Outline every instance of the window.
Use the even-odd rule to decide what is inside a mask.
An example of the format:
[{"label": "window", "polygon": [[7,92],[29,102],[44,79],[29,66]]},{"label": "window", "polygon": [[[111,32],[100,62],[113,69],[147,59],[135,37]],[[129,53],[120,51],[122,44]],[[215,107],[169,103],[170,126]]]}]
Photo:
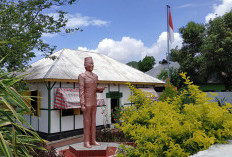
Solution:
[{"label": "window", "polygon": [[33,90],[35,91],[28,91],[23,94],[27,97],[23,100],[32,108],[32,114],[35,116],[40,116],[40,92],[37,90]]},{"label": "window", "polygon": [[31,102],[31,106],[33,110],[33,112],[32,113],[36,116],[40,116],[40,95],[38,91],[38,90],[34,91],[31,91],[31,97],[32,101]]},{"label": "window", "polygon": [[61,112],[61,116],[65,116],[78,115],[82,114],[82,112],[80,108],[76,108],[74,109],[62,109]]}]

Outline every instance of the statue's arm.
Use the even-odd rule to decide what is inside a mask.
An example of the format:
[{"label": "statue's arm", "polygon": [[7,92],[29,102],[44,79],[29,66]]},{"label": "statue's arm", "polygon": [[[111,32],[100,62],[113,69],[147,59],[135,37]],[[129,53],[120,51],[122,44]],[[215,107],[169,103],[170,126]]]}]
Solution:
[{"label": "statue's arm", "polygon": [[85,105],[85,98],[84,91],[85,93],[84,88],[84,79],[80,74],[78,78],[79,86],[79,91],[80,103],[81,107],[84,107]]},{"label": "statue's arm", "polygon": [[96,89],[98,90],[95,92],[99,93],[102,93],[105,88],[101,87]]},{"label": "statue's arm", "polygon": [[[97,92],[98,93],[102,93],[103,92],[106,87],[107,89],[106,85],[105,87],[97,87],[96,93]],[[98,75],[97,77],[97,82],[98,80]]]}]

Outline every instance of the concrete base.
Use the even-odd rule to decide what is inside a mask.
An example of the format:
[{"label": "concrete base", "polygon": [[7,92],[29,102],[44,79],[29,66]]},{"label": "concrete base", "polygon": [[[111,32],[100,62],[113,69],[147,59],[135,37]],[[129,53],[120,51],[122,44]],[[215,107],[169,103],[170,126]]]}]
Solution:
[{"label": "concrete base", "polygon": [[102,145],[100,146],[92,146],[92,148],[85,148],[83,142],[79,143],[77,143],[69,145],[63,147],[57,148],[57,153],[58,151],[60,155],[61,154],[67,157],[87,156],[93,156],[91,157],[98,156],[105,156],[105,157],[114,155],[116,152],[117,148],[119,145],[118,143],[114,143],[98,142]]},{"label": "concrete base", "polygon": [[86,148],[84,147],[84,143],[83,142],[72,144],[71,145],[67,145],[62,147],[56,148],[58,153],[60,151],[62,150],[70,148],[68,147],[70,146],[76,149],[77,150],[106,150],[107,147],[117,147],[121,144],[110,142],[97,142],[102,145],[100,146],[92,146],[92,148]]}]

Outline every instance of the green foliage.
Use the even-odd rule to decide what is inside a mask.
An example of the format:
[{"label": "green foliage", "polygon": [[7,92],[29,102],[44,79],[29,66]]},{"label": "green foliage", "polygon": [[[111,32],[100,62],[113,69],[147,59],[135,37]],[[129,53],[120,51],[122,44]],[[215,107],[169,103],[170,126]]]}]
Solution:
[{"label": "green foliage", "polygon": [[40,147],[48,148],[46,150],[36,149],[35,148],[35,152],[31,151],[30,153],[33,157],[37,156],[38,157],[64,157],[64,155],[60,154],[58,154],[56,148],[52,147],[54,146],[49,146],[45,144],[47,143],[38,143],[37,145]]},{"label": "green foliage", "polygon": [[118,148],[117,153],[117,157],[125,157],[125,153],[127,156],[139,157],[139,153],[138,152],[135,148],[131,146],[127,146],[127,148],[125,145],[121,144]]},{"label": "green foliage", "polygon": [[[27,113],[31,113],[31,108],[23,101],[23,97],[13,88],[11,86],[18,82],[22,78],[11,78],[9,79],[1,79],[0,82],[0,155],[8,157],[19,156],[30,156],[29,152],[33,152],[35,148],[45,150],[45,148],[35,145],[38,143],[45,142],[40,138],[36,132],[34,132],[30,125],[23,115]],[[24,128],[23,125],[24,124],[30,127],[30,129]],[[2,77],[6,74],[0,73],[0,77]]]},{"label": "green foliage", "polygon": [[213,78],[211,77],[216,75],[218,81],[225,84],[227,90],[232,90],[232,66],[231,62],[232,50],[232,11],[229,12],[212,20],[207,24],[203,25],[192,22],[189,22],[186,26],[179,29],[183,39],[183,44],[181,49],[171,49],[171,57],[172,61],[177,61],[180,65],[180,69],[182,72],[186,72],[190,75],[194,82],[198,84],[208,82],[206,81]]},{"label": "green foliage", "polygon": [[205,29],[204,25],[195,23],[193,22],[189,22],[186,26],[179,29],[180,33],[181,33],[183,40],[182,48],[179,51],[176,47],[176,49],[171,50],[171,57],[172,61],[177,61],[180,65],[180,70],[188,73],[194,81],[196,83],[203,81],[206,79],[201,76],[202,67],[203,68],[204,67],[204,63],[202,59],[201,50],[201,46],[203,42],[204,38]]},{"label": "green foliage", "polygon": [[129,62],[126,64],[136,69],[138,69],[138,62],[134,61],[130,61],[132,62]]},{"label": "green foliage", "polygon": [[[226,143],[226,140],[232,138],[232,118],[231,109],[232,105],[228,103],[221,107],[215,102],[209,101],[213,98],[207,97],[207,94],[199,90],[197,86],[192,83],[185,73],[180,74],[184,80],[187,87],[177,95],[171,98],[167,98],[165,101],[151,102],[141,93],[139,92],[130,99],[135,103],[135,106],[126,107],[123,111],[122,124],[117,126],[128,136],[135,140],[137,147],[126,147],[120,148],[119,156],[156,156],[160,157],[165,156],[188,156],[202,150],[206,149],[211,145],[215,143]],[[138,89],[132,88],[132,92]]]},{"label": "green foliage", "polygon": [[207,37],[202,45],[202,50],[204,59],[206,66],[205,70],[207,75],[211,73],[216,73],[219,78],[219,79],[224,80],[223,81],[228,89],[232,89],[232,78],[231,80],[232,74],[232,66],[231,62],[232,50],[231,52],[232,46],[232,11],[230,11],[230,12],[221,17],[218,17],[213,20],[212,20],[206,25],[207,29]]},{"label": "green foliage", "polygon": [[162,101],[167,101],[168,99],[172,99],[177,96],[178,93],[177,88],[178,87],[176,87],[169,82],[169,81],[168,79],[166,86],[165,84],[165,89],[161,95],[160,94],[159,100]]},{"label": "green foliage", "polygon": [[[12,71],[24,68],[33,57],[35,57],[35,51],[40,51],[46,56],[50,55],[54,51],[56,47],[55,46],[51,46],[43,41],[41,38],[43,34],[48,33],[58,33],[62,31],[62,28],[65,32],[65,28],[67,21],[65,17],[65,12],[61,10],[53,11],[57,16],[53,16],[52,14],[47,14],[53,10],[51,10],[53,6],[61,6],[60,9],[64,5],[70,5],[77,0],[0,0],[0,30],[1,34],[0,39],[0,58],[5,57],[4,62],[0,63],[0,67],[9,70],[7,71]],[[67,33],[80,29],[76,28],[71,28],[66,30]]]},{"label": "green foliage", "polygon": [[154,95],[149,94],[151,93],[144,92],[140,89],[135,88],[134,86],[129,83],[127,84],[130,89],[131,89],[132,93],[133,94],[129,96],[129,100],[134,103],[135,103],[135,107],[138,108],[142,106],[144,104],[151,104],[152,102],[151,98],[156,96]]},{"label": "green foliage", "polygon": [[141,59],[138,63],[138,69],[143,72],[146,72],[153,68],[153,66],[155,63],[155,58],[152,56],[146,56],[141,62]]},{"label": "green foliage", "polygon": [[[170,68],[170,73],[171,79],[170,83],[179,89],[183,86],[182,85],[181,78],[179,74],[179,70],[173,67]],[[168,79],[168,71],[166,70],[162,70],[161,72],[157,77],[162,80],[165,81]]]}]

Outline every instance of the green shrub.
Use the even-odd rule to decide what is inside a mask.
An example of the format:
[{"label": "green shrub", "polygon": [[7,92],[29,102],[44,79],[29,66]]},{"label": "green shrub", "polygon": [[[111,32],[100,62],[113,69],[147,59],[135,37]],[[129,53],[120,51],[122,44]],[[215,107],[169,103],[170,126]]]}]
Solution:
[{"label": "green shrub", "polygon": [[[142,93],[138,92],[136,88],[131,88],[132,92],[137,94],[131,99],[135,104],[135,106],[126,107],[122,112],[123,116],[121,118],[122,124],[117,126],[123,131],[125,135],[129,136],[136,141],[137,147],[125,147],[119,151],[119,155],[130,156],[156,156],[160,157],[165,156],[188,156],[202,150],[206,149],[211,145],[215,143],[226,143],[226,140],[232,138],[232,118],[231,109],[232,105],[228,103],[221,107],[215,102],[210,102],[211,98],[206,96],[207,94],[199,90],[197,85],[193,85],[185,73],[180,74],[185,81],[187,88],[180,92],[179,95],[172,96],[172,98],[168,98],[164,101],[154,102],[149,101]],[[141,101],[137,100],[141,98]]]},{"label": "green shrub", "polygon": [[129,97],[129,101],[133,102],[134,103],[136,108],[138,108],[144,104],[152,104],[152,100],[150,99],[153,97],[157,97],[154,95],[150,95],[152,94],[148,92],[144,92],[140,89],[135,88],[134,86],[129,83],[127,83],[128,86],[131,90],[133,94],[132,93]]},{"label": "green shrub", "polygon": [[171,99],[175,97],[176,95],[177,97],[178,92],[176,87],[171,84],[169,80],[168,79],[166,86],[165,84],[165,89],[161,95],[160,94],[159,100],[162,101],[166,101],[167,99]]}]

